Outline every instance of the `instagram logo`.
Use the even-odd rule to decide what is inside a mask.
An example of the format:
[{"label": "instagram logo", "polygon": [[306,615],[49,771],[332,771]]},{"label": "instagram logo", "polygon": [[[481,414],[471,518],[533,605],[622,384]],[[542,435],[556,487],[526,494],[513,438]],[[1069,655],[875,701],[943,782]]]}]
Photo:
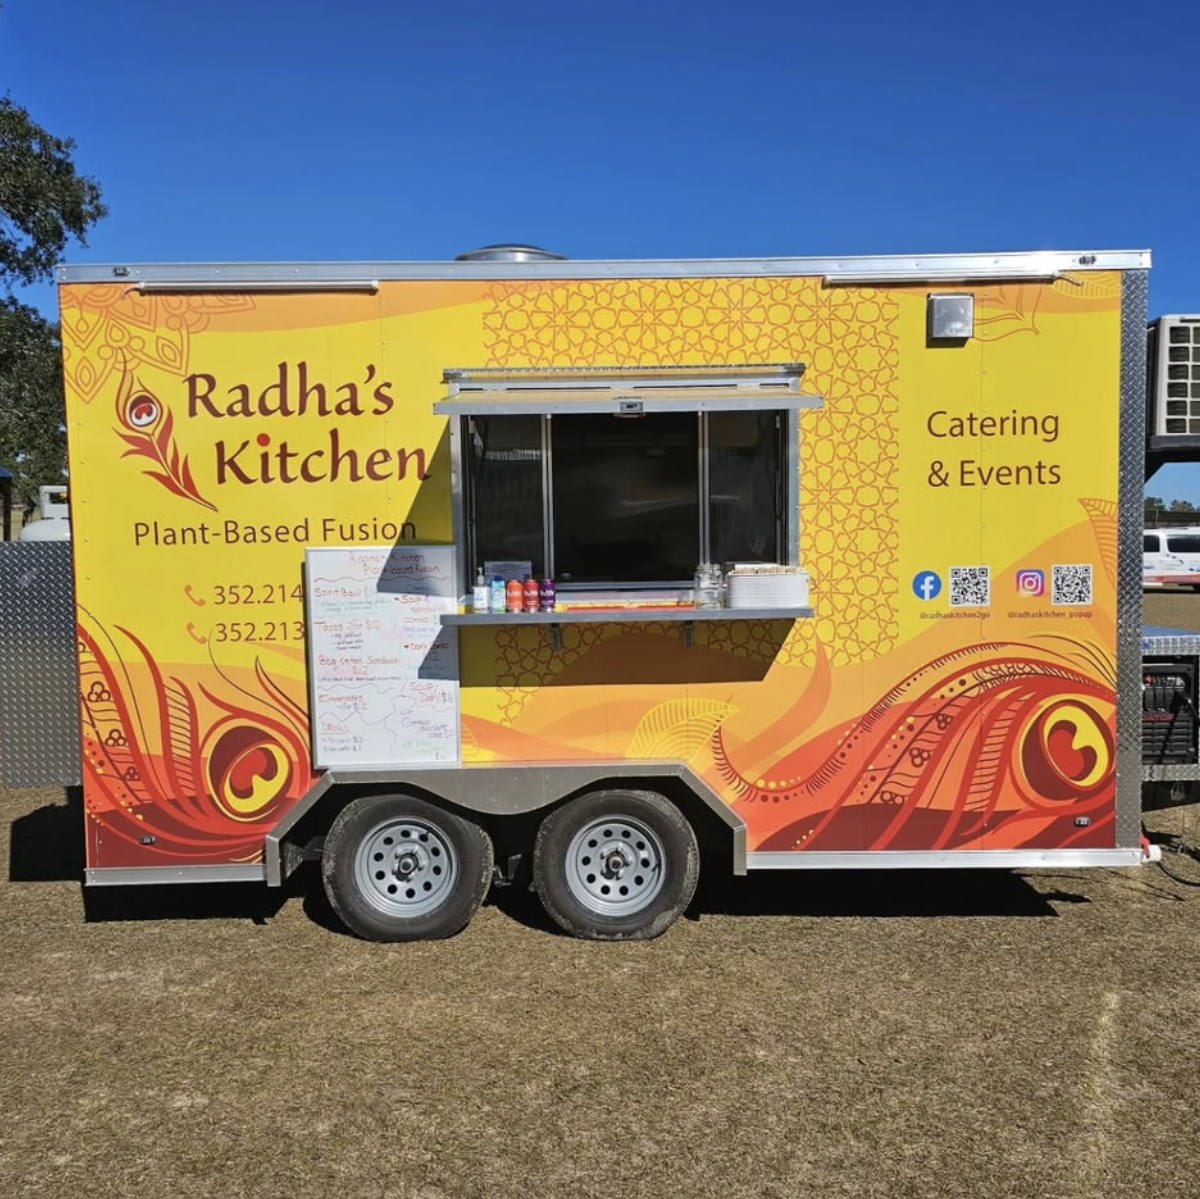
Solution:
[{"label": "instagram logo", "polygon": [[1017,594],[1024,598],[1039,598],[1045,595],[1045,571],[1036,569],[1026,569],[1017,571],[1016,578]]}]

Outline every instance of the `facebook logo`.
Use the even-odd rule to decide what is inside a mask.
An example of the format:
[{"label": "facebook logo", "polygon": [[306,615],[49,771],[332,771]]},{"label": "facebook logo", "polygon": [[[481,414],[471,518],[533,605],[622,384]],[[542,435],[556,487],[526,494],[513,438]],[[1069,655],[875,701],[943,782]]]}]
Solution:
[{"label": "facebook logo", "polygon": [[929,601],[939,595],[942,588],[942,580],[937,573],[930,571],[921,571],[913,579],[913,591],[918,598],[924,601]]}]

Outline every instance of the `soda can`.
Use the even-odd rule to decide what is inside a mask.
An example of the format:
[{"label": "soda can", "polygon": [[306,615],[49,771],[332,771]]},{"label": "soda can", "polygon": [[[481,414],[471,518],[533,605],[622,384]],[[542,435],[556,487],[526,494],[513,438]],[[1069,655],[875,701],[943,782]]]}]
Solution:
[{"label": "soda can", "polygon": [[538,612],[539,598],[539,586],[537,580],[532,578],[525,579],[523,587],[523,594],[524,612]]},{"label": "soda can", "polygon": [[556,590],[554,582],[551,578],[542,580],[540,588],[540,607],[543,612],[550,612],[554,611],[556,602]]},{"label": "soda can", "polygon": [[522,584],[519,580],[513,579],[508,581],[506,591],[507,601],[506,605],[508,613],[519,613],[523,611],[524,603],[524,592]]}]

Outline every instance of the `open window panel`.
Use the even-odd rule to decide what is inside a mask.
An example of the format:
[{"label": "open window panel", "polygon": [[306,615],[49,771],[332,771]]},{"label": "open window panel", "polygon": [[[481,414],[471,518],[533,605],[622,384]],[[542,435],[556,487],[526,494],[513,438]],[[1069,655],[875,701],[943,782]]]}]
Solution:
[{"label": "open window panel", "polygon": [[456,515],[466,588],[487,561],[528,562],[535,577],[554,579],[560,591],[676,592],[690,589],[699,563],[799,563],[799,411],[820,406],[821,398],[801,392],[802,364],[769,366],[551,371],[447,371],[450,394],[434,408],[456,421]]}]

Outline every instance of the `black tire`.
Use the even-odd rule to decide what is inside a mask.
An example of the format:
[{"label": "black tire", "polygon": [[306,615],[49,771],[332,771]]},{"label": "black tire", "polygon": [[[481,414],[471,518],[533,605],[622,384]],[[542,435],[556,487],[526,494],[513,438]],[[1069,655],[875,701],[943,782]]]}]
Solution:
[{"label": "black tire", "polygon": [[1196,785],[1192,780],[1159,781],[1143,784],[1142,795],[1142,803],[1143,811],[1152,811],[1166,809],[1177,809],[1182,805],[1192,802]]},{"label": "black tire", "polygon": [[[658,793],[644,791],[604,790],[583,794],[550,814],[539,827],[533,854],[534,886],[547,913],[565,932],[589,940],[648,940],[663,934],[687,908],[695,891],[699,873],[699,852],[693,828],[675,806]],[[589,883],[583,863],[589,846],[600,851],[611,846],[609,859],[595,858],[605,872]],[[647,872],[638,873],[642,863],[662,860],[655,870],[656,891]],[[609,870],[609,862],[628,852],[638,855],[633,861]],[[622,887],[632,888],[635,880],[644,890],[627,900],[619,896]],[[640,905],[629,911],[605,911],[605,905],[627,903]],[[610,899],[590,892],[607,884],[611,891]],[[593,837],[578,841],[594,826],[600,831]],[[613,834],[606,843],[603,833]]]},{"label": "black tire", "polygon": [[[356,799],[337,816],[326,837],[320,866],[324,888],[335,913],[352,932],[369,941],[413,941],[448,938],[464,929],[489,890],[493,871],[493,847],[490,839],[481,827],[422,799],[405,795],[384,795]],[[370,861],[393,853],[396,860]]]}]

